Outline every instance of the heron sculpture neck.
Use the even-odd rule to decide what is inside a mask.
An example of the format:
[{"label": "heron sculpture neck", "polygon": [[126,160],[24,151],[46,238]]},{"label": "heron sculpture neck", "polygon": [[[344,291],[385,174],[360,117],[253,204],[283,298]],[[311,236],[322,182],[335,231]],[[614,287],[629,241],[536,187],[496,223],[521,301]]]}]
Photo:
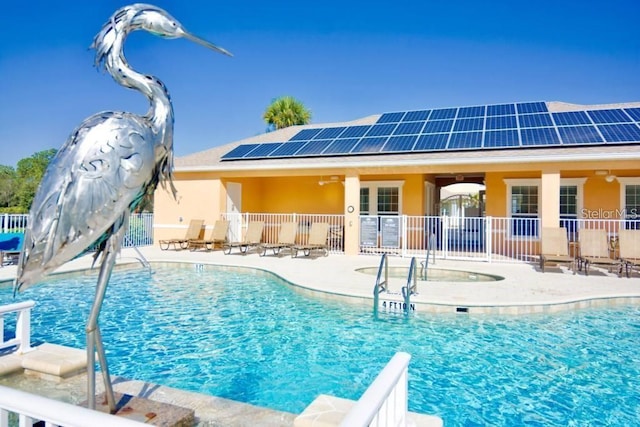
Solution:
[{"label": "heron sculpture neck", "polygon": [[111,20],[106,23],[94,39],[92,46],[96,51],[95,64],[97,68],[104,68],[120,86],[138,90],[148,99],[150,107],[144,117],[148,120],[153,130],[159,137],[161,144],[156,147],[156,157],[158,164],[162,166],[159,171],[159,180],[163,185],[167,181],[171,183],[171,188],[175,196],[176,191],[172,183],[173,141],[173,133],[174,115],[169,93],[165,85],[157,77],[140,73],[130,67],[124,56],[124,42],[130,33],[137,30],[144,29],[143,20],[135,9],[129,9],[125,8],[114,15]]}]

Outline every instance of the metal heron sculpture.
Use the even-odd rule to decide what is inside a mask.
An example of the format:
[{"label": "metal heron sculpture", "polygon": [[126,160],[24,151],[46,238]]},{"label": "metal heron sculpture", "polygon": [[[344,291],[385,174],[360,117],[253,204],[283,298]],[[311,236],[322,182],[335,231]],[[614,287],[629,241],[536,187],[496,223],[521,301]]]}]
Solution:
[{"label": "metal heron sculpture", "polygon": [[35,283],[60,266],[93,248],[97,248],[93,262],[101,258],[95,296],[86,327],[88,394],[88,407],[95,410],[95,356],[97,352],[105,384],[105,392],[110,411],[115,413],[116,407],[98,321],[106,290],[116,258],[128,226],[129,215],[145,198],[151,196],[159,183],[166,188],[168,183],[175,197],[176,190],[172,183],[173,133],[174,116],[169,94],[163,83],[156,77],[135,72],[128,64],[123,55],[123,44],[128,34],[136,30],[145,30],[153,34],[167,38],[185,38],[229,56],[229,52],[187,32],[182,25],[161,8],[147,4],[134,4],[117,10],[93,40],[92,48],[96,49],[95,66],[104,68],[120,85],[140,91],[148,100],[151,106],[144,116],[123,112],[102,112],[87,118],[71,135],[48,166],[32,204],[22,252],[20,257],[14,291],[20,291]]}]

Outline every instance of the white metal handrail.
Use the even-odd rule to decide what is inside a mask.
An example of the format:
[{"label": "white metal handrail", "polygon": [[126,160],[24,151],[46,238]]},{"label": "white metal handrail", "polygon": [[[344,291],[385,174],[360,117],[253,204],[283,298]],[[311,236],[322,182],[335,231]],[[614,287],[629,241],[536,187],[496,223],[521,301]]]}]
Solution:
[{"label": "white metal handrail", "polygon": [[9,413],[18,414],[18,426],[23,427],[31,426],[38,421],[44,421],[47,427],[63,426],[68,427],[83,427],[87,426],[102,427],[114,426],[119,427],[136,427],[144,424],[133,420],[58,401],[0,385],[0,427],[9,427]]},{"label": "white metal handrail", "polygon": [[411,357],[408,353],[398,352],[392,358],[341,422],[340,427],[361,427],[406,426],[408,411],[408,367]]},{"label": "white metal handrail", "polygon": [[[0,350],[17,346],[16,353],[25,353],[31,350],[30,341],[30,312],[35,303],[34,301],[27,301],[1,306],[0,307]],[[15,333],[15,337],[4,342],[4,316],[11,313],[16,313],[17,315]]]}]

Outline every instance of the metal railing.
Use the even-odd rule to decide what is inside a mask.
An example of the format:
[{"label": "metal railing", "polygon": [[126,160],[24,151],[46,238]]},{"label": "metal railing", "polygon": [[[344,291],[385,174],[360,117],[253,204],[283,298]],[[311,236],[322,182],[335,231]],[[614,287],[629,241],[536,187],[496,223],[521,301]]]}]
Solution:
[{"label": "metal railing", "polygon": [[[31,350],[30,339],[30,312],[35,303],[34,301],[26,301],[0,306],[0,350],[5,350],[16,346],[15,352],[19,354],[25,353]],[[5,316],[13,313],[16,314],[14,338],[9,339],[5,341]]]},{"label": "metal railing", "polygon": [[0,214],[0,233],[19,233],[23,232],[27,225],[28,215],[24,214]]},{"label": "metal railing", "polygon": [[[129,227],[123,242],[123,247],[134,247],[149,246],[153,245],[153,213],[132,213],[130,216]],[[28,224],[28,214],[0,214],[0,233],[23,233]]]},{"label": "metal railing", "polygon": [[[381,257],[380,263],[373,292],[374,302],[374,315],[377,315],[379,307],[379,294],[383,292],[388,292],[389,281],[388,264],[387,255],[383,254]],[[384,272],[384,280],[382,280],[383,276]]]},{"label": "metal railing", "polygon": [[398,352],[392,358],[352,408],[341,422],[340,427],[361,427],[370,426],[374,427],[393,426],[406,426],[408,415],[408,367],[411,357],[408,353]]},{"label": "metal railing", "polygon": [[316,222],[323,222],[329,224],[329,229],[327,241],[329,253],[344,253],[344,215],[318,214],[302,214],[292,213],[282,214],[260,213],[224,213],[220,216],[225,220],[228,220],[230,224],[229,231],[229,239],[232,241],[241,241],[249,222],[258,221],[263,221],[265,224],[262,239],[264,243],[277,243],[278,237],[281,224],[285,222],[294,222],[298,224],[298,229],[296,237],[296,243],[301,244],[307,244],[311,225]]},{"label": "metal railing", "polygon": [[406,286],[402,287],[402,293],[404,300],[404,306],[403,306],[405,313],[409,313],[411,306],[410,299],[411,295],[417,295],[417,260],[415,256],[411,260],[408,274],[407,279]]},{"label": "metal railing", "polygon": [[[83,427],[87,426],[104,427],[112,426],[117,427],[138,427],[145,424],[129,419],[54,400],[3,386],[0,386],[0,427],[6,427],[18,425],[20,427],[30,427],[39,421],[43,421],[45,426],[50,427],[64,426],[69,427]],[[18,421],[11,419],[10,414],[14,414]]]}]

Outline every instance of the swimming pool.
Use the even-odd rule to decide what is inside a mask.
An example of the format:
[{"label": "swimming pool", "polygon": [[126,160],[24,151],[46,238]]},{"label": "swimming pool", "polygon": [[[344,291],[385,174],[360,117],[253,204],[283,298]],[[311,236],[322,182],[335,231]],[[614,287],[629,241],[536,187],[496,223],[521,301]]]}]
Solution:
[{"label": "swimming pool", "polygon": [[[382,314],[376,322],[370,308],[306,298],[265,272],[232,268],[181,266],[154,266],[154,275],[142,270],[114,271],[100,321],[112,374],[228,398],[298,414],[321,393],[356,400],[397,350],[412,354],[409,377],[409,406],[412,411],[440,415],[447,425],[637,425],[640,419],[640,386],[640,353],[636,350],[640,337],[640,308],[628,307],[515,317],[417,314],[407,317],[399,313]],[[84,348],[84,326],[95,288],[95,275],[54,279],[50,284],[33,287],[17,298],[37,301],[32,316],[32,333],[35,343],[44,341]],[[10,287],[0,288],[0,305],[14,301]]]}]

